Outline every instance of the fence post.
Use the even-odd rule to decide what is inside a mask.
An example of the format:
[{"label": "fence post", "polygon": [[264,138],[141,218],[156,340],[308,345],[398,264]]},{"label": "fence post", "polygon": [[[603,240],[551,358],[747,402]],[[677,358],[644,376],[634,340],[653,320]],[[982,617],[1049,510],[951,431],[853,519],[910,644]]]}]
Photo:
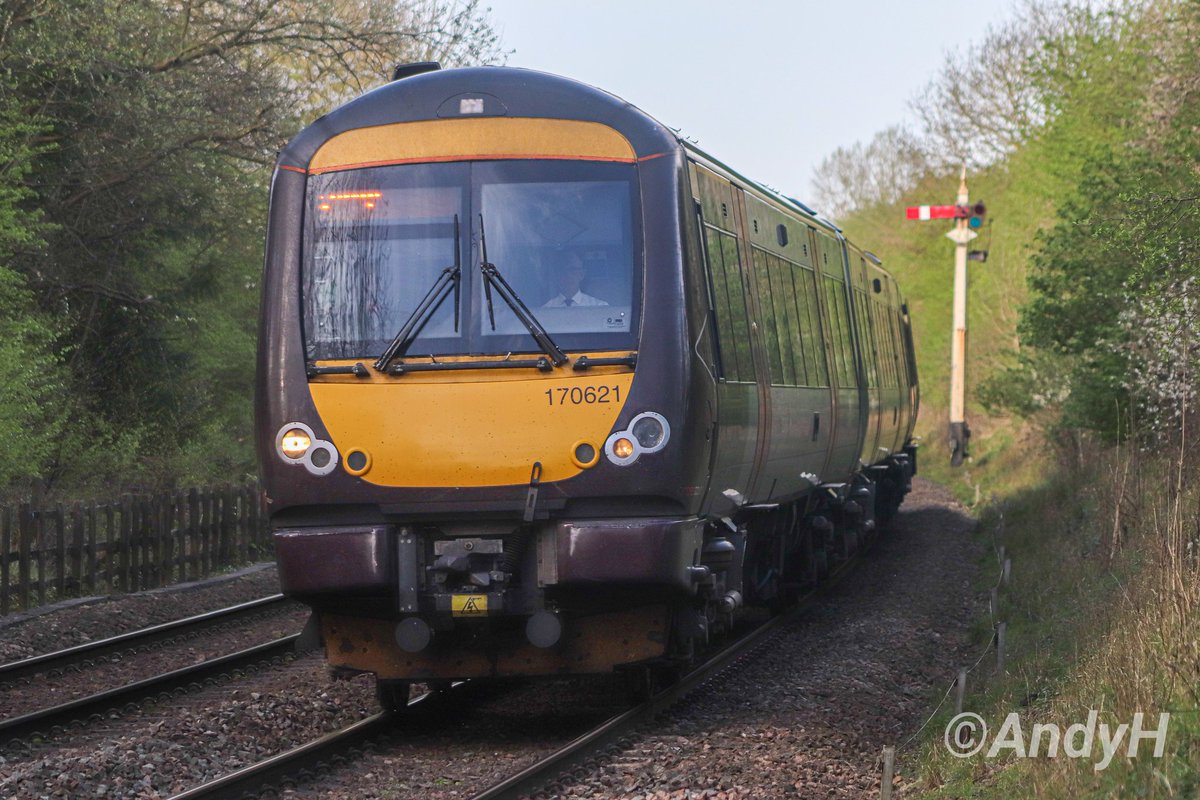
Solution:
[{"label": "fence post", "polygon": [[54,518],[55,526],[55,576],[56,600],[64,599],[66,588],[66,567],[67,563],[66,552],[66,521],[62,502],[57,502],[55,506]]},{"label": "fence post", "polygon": [[117,530],[116,516],[117,508],[116,504],[110,502],[105,508],[105,585],[108,593],[114,592],[117,581],[114,577],[119,569],[120,557],[120,551],[117,544],[119,537]]},{"label": "fence post", "polygon": [[10,582],[10,568],[12,548],[13,516],[13,509],[5,507],[0,518],[0,616],[8,615],[10,608],[10,598],[9,594]]},{"label": "fence post", "polygon": [[883,772],[881,782],[881,789],[880,796],[881,800],[891,800],[892,796],[892,789],[894,770],[895,746],[885,746],[883,749]]},{"label": "fence post", "polygon": [[120,591],[125,592],[131,591],[133,530],[133,504],[131,495],[125,494],[120,497],[120,524],[118,536],[119,570]]},{"label": "fence post", "polygon": [[72,557],[73,585],[72,594],[80,597],[83,593],[84,581],[83,577],[84,561],[84,516],[81,502],[75,501],[72,505],[71,517],[72,521]]},{"label": "fence post", "polygon": [[159,491],[151,498],[154,532],[155,562],[156,585],[160,587],[170,583],[170,577],[166,568],[166,562],[168,547],[170,524],[170,509],[169,496]]},{"label": "fence post", "polygon": [[20,504],[18,514],[18,596],[20,608],[24,611],[30,607],[31,597],[31,549],[33,538],[35,534],[35,527],[32,507],[28,504]]},{"label": "fence post", "polygon": [[220,553],[222,567],[227,566],[234,561],[233,537],[234,533],[234,513],[235,509],[233,488],[229,485],[224,485],[219,489],[222,500],[221,529],[222,529]]},{"label": "fence post", "polygon": [[1006,558],[1003,563],[1002,581],[1004,586],[1007,587],[1010,585],[1011,571],[1011,558]]},{"label": "fence post", "polygon": [[240,563],[248,563],[249,559],[251,530],[250,525],[250,513],[252,494],[244,484],[237,488],[238,496],[238,523],[237,527],[238,535],[238,555]]},{"label": "fence post", "polygon": [[38,600],[38,606],[46,605],[47,576],[46,557],[47,546],[46,521],[47,513],[42,510],[34,509],[36,558],[38,577],[36,584]]},{"label": "fence post", "polygon": [[198,554],[199,512],[199,496],[196,488],[192,488],[187,491],[188,518],[186,532],[188,573],[191,579],[195,581],[199,576]]},{"label": "fence post", "polygon": [[1006,641],[1006,623],[1000,622],[997,626],[996,632],[997,642],[997,674],[1002,675],[1005,671],[1005,665],[1006,655],[1005,651]]},{"label": "fence post", "polygon": [[966,683],[968,672],[967,667],[961,667],[956,682],[956,691],[955,712],[956,716],[962,713],[964,704]]},{"label": "fence post", "polygon": [[994,623],[999,613],[999,599],[998,588],[994,586],[990,591],[989,605],[990,609],[990,615]]},{"label": "fence post", "polygon": [[93,502],[87,505],[85,531],[87,554],[87,567],[86,571],[88,588],[88,595],[97,595],[98,573],[98,557],[97,552],[98,532],[97,505]]}]

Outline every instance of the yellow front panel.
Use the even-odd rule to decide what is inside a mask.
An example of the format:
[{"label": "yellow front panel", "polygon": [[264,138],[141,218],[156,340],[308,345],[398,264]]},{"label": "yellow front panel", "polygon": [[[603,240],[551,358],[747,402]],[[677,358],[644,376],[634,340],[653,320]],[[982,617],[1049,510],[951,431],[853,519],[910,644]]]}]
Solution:
[{"label": "yellow front panel", "polygon": [[571,458],[576,443],[586,440],[601,450],[627,398],[634,374],[616,367],[575,374],[569,367],[542,374],[528,370],[502,370],[440,375],[418,374],[387,378],[357,379],[351,376],[312,382],[309,386],[318,412],[345,464],[346,453],[359,448],[370,455],[370,466],[360,479],[376,485],[415,487],[527,485],[534,462],[543,464],[542,482],[563,480],[583,471]]},{"label": "yellow front panel", "polygon": [[633,162],[637,156],[629,142],[617,131],[599,123],[568,120],[516,118],[484,118],[440,120],[399,123],[356,129],[336,135],[319,148],[308,165],[310,173],[394,163],[501,158],[567,158]]}]

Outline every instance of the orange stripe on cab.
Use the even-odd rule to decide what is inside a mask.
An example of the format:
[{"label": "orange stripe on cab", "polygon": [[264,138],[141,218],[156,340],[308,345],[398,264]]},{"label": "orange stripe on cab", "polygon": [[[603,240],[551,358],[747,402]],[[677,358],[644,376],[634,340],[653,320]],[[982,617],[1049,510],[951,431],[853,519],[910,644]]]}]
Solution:
[{"label": "orange stripe on cab", "polygon": [[443,161],[516,158],[570,159],[635,162],[638,157],[629,141],[617,131],[600,123],[571,120],[499,117],[494,118],[433,120],[382,125],[346,131],[331,138],[317,150],[310,162],[308,171],[313,174],[330,171],[388,164]]}]

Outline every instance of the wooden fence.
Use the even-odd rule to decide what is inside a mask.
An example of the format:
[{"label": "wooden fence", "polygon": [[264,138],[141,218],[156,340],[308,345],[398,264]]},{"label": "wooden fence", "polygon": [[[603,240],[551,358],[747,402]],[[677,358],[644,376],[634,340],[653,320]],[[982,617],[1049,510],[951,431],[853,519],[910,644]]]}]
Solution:
[{"label": "wooden fence", "polygon": [[0,508],[0,616],[70,597],[143,590],[207,576],[226,567],[270,557],[271,546],[261,494],[256,485],[200,489],[160,495],[123,495],[117,501],[59,504],[51,508],[34,508],[29,504]]}]

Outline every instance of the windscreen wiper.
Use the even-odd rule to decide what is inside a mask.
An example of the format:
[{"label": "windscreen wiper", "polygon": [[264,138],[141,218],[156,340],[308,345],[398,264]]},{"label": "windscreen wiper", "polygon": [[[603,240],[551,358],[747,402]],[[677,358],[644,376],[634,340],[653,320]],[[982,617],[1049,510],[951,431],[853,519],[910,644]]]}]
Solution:
[{"label": "windscreen wiper", "polygon": [[498,268],[488,260],[483,215],[480,214],[480,233],[481,257],[480,270],[484,278],[484,288],[491,329],[496,330],[492,293],[493,287],[527,329],[554,366],[561,366],[568,361],[568,357],[553,341],[546,330],[499,272]]},{"label": "windscreen wiper", "polygon": [[444,269],[428,292],[412,313],[383,354],[372,365],[380,372],[386,372],[391,362],[404,354],[452,290],[454,301],[454,331],[458,333],[461,283],[461,256],[459,219],[457,213],[454,217],[454,265]]}]

